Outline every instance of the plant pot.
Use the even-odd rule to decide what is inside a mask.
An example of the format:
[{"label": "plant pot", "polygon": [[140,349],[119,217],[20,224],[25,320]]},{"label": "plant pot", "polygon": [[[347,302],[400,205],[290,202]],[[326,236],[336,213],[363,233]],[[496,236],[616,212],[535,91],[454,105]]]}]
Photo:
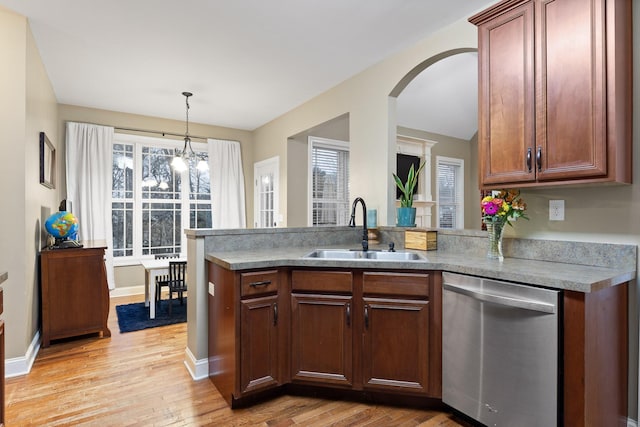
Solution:
[{"label": "plant pot", "polygon": [[397,226],[402,227],[415,227],[416,225],[415,221],[416,215],[416,208],[412,207],[397,207]]}]

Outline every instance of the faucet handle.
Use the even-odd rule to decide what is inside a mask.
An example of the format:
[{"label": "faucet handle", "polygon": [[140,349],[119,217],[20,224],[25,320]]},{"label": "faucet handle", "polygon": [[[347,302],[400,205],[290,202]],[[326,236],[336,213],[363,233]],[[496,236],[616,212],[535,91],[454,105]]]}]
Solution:
[{"label": "faucet handle", "polygon": [[395,246],[394,242],[390,242],[388,246],[389,246],[389,252],[395,252]]}]

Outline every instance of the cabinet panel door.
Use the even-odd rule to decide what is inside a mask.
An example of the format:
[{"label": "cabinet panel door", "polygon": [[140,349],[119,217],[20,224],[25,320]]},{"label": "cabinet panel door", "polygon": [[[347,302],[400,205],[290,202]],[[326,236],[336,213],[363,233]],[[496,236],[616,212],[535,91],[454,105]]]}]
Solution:
[{"label": "cabinet panel door", "polygon": [[364,298],[363,371],[364,388],[370,390],[400,391],[426,395],[429,391],[429,301]]},{"label": "cabinet panel door", "polygon": [[241,342],[240,351],[241,355],[240,378],[240,391],[244,393],[276,386],[279,384],[278,359],[278,333],[277,296],[255,298],[241,301]]},{"label": "cabinet panel door", "polygon": [[292,294],[291,314],[292,322],[292,382],[316,383],[337,386],[351,387],[353,382],[352,337],[352,331],[351,310],[353,305],[351,296],[340,296],[309,294]]},{"label": "cabinet panel door", "polygon": [[538,173],[538,180],[590,177],[603,176],[607,174],[606,72],[605,2],[600,0],[540,0],[536,3],[537,95],[537,142],[541,155],[541,169]]},{"label": "cabinet panel door", "polygon": [[479,165],[482,183],[487,184],[507,182],[526,182],[535,180],[535,116],[535,108],[533,24],[533,3],[527,3],[479,26]]},{"label": "cabinet panel door", "polygon": [[104,336],[110,336],[110,332],[106,326],[109,306],[109,299],[103,255],[104,249],[66,249],[55,251],[46,251],[41,254],[43,290],[43,328],[46,332],[44,339],[46,348],[49,344],[49,339],[56,339],[100,331],[104,331]]}]

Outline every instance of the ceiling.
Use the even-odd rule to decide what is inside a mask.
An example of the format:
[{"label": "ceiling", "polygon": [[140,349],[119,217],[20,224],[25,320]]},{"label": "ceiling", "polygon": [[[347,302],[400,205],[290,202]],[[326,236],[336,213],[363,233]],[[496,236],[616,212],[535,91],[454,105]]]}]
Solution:
[{"label": "ceiling", "polygon": [[[80,0],[0,0],[0,5],[28,17],[36,43],[59,103],[172,119],[185,120],[184,90],[195,94],[190,100],[190,121],[200,123],[249,130],[257,128],[389,56],[414,44],[440,28],[474,13],[496,0],[334,0],[312,1],[290,0],[189,0],[185,1],[127,0],[92,1]],[[432,86],[429,96],[407,95],[407,103],[414,104],[428,99],[428,104],[440,112],[444,101]],[[453,74],[442,70],[438,80],[442,90],[445,79]],[[448,120],[439,117],[436,123],[443,124]],[[413,106],[426,112],[428,107]],[[456,69],[463,66],[455,62]]]}]

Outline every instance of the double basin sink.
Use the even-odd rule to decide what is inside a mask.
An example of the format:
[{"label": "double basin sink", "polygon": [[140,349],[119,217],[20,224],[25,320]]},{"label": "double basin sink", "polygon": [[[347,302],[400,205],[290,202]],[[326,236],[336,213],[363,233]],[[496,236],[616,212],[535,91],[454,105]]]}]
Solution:
[{"label": "double basin sink", "polygon": [[330,259],[337,260],[358,260],[397,261],[401,262],[412,261],[426,261],[426,257],[416,253],[410,252],[391,252],[375,250],[364,251],[362,250],[336,249],[317,249],[304,256],[304,258]]}]

